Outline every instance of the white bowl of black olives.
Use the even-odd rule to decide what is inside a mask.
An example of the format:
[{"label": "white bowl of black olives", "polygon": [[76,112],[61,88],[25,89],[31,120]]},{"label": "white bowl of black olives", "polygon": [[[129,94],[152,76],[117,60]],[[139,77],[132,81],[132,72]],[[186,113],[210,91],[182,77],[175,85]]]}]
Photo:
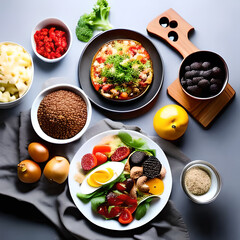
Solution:
[{"label": "white bowl of black olives", "polygon": [[202,100],[208,100],[216,97],[220,95],[224,90],[228,82],[229,74],[227,65],[222,57],[217,54],[213,52],[207,51],[199,51],[191,54],[184,59],[180,67],[179,74],[180,83],[184,92],[189,96],[195,99]]}]

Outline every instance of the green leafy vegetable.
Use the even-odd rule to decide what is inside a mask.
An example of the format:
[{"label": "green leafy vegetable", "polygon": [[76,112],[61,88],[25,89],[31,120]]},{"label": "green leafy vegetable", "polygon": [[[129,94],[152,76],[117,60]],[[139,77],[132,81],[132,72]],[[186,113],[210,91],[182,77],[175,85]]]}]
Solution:
[{"label": "green leafy vegetable", "polygon": [[80,41],[87,42],[91,39],[95,30],[104,30],[102,31],[108,30],[112,28],[112,26],[109,21],[109,16],[110,8],[108,4],[107,0],[98,0],[94,6],[92,11],[91,13],[82,15],[79,20],[75,31],[77,37]]},{"label": "green leafy vegetable", "polygon": [[150,201],[151,203],[152,198],[149,198],[147,199],[139,205],[138,206],[136,210],[135,215],[136,220],[140,220],[143,216],[144,217],[147,211],[150,206]]},{"label": "green leafy vegetable", "polygon": [[156,156],[156,150],[154,149],[150,149],[146,141],[141,138],[135,139],[132,138],[131,135],[126,132],[122,131],[121,130],[118,134],[119,137],[123,143],[130,147],[135,148],[135,150],[140,150],[149,152],[154,156]]},{"label": "green leafy vegetable", "polygon": [[133,139],[131,135],[126,132],[122,131],[121,130],[118,134],[118,135],[122,142],[131,147],[135,148],[139,148],[143,146],[146,142],[141,138],[137,139]]},{"label": "green leafy vegetable", "polygon": [[[121,83],[125,82],[136,81],[139,77],[140,71],[144,68],[142,63],[138,60],[129,60],[129,56],[125,54],[121,55],[117,54],[113,55],[108,56],[105,62],[105,66],[102,70],[101,75],[108,78],[108,82],[117,83]],[[109,64],[113,66],[109,69]]]},{"label": "green leafy vegetable", "polygon": [[97,211],[98,206],[105,202],[106,198],[106,196],[104,195],[96,197],[95,197],[91,199],[91,206],[93,210],[93,211]]}]

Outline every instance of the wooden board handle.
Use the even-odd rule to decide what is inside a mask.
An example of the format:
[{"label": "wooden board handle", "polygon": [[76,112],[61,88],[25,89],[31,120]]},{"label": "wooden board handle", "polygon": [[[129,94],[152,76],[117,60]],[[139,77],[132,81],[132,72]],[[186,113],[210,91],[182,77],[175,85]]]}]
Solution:
[{"label": "wooden board handle", "polygon": [[180,53],[183,57],[184,58],[188,56],[190,54],[194,52],[199,51],[199,49],[189,40],[188,35],[190,31],[194,30],[194,28],[189,24],[177,13],[171,8],[170,9],[166,11],[150,22],[147,27],[147,31],[151,34],[155,35],[165,40]]}]

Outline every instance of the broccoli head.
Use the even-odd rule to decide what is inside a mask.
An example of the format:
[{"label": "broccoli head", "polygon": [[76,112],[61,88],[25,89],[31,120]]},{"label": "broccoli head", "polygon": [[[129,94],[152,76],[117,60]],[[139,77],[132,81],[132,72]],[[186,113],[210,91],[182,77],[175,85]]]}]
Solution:
[{"label": "broccoli head", "polygon": [[93,34],[93,30],[89,27],[87,26],[89,25],[85,25],[79,26],[79,24],[76,28],[76,35],[79,40],[85,42],[87,42],[92,38]]},{"label": "broccoli head", "polygon": [[108,30],[112,28],[112,26],[109,21],[109,16],[110,8],[108,4],[107,0],[97,0],[96,4],[94,5],[93,10],[91,13],[82,15],[79,20],[76,28],[76,32],[77,38],[81,41],[88,42],[91,38],[93,36],[94,30],[104,30],[102,31]]},{"label": "broccoli head", "polygon": [[98,0],[93,9],[93,12],[95,12],[96,16],[94,20],[91,24],[93,26],[97,29],[100,30],[108,30],[112,28],[112,26],[109,21],[108,16],[109,18],[110,7],[108,6],[108,2],[105,0]]}]

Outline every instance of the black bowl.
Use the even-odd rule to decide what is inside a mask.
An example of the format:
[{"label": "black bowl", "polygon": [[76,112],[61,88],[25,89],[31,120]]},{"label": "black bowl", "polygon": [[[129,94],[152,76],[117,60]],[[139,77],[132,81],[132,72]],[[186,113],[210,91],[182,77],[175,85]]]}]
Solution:
[{"label": "black bowl", "polygon": [[[197,51],[187,56],[182,62],[180,66],[179,73],[179,80],[182,87],[182,90],[189,96],[195,99],[202,100],[208,100],[216,97],[220,95],[224,90],[228,82],[229,76],[228,68],[226,63],[222,57],[215,53],[210,51]],[[221,69],[221,75],[222,83],[221,87],[219,87],[218,91],[214,92],[213,94],[207,93],[204,96],[204,93],[200,94],[195,94],[191,92],[186,89],[186,86],[183,86],[181,79],[184,78],[186,79],[185,74],[187,70],[185,68],[195,62],[210,62],[212,67],[217,67]],[[215,77],[210,75],[205,78],[211,79],[209,78]],[[202,67],[200,70],[195,70],[199,72],[201,71],[203,72],[203,71]],[[196,72],[196,77],[200,76]],[[203,91],[205,91],[204,88]],[[205,72],[206,73],[207,69]]]},{"label": "black bowl", "polygon": [[[79,62],[79,70],[78,68],[79,82],[81,87],[88,96],[91,101],[98,107],[109,112],[120,113],[127,113],[139,110],[143,108],[154,100],[158,94],[161,88],[163,81],[163,66],[161,58],[156,48],[153,44],[148,38],[141,34],[137,32],[131,30],[125,29],[111,29],[113,30],[106,31],[98,35],[91,40],[84,49],[81,55]],[[96,53],[103,44],[112,40],[116,40],[119,39],[129,39],[137,41],[141,43],[143,47],[147,50],[150,55],[152,61],[154,74],[152,82],[148,90],[138,98],[134,99],[131,101],[111,101],[108,99],[103,97],[101,94],[97,93],[92,84],[90,76],[90,71],[93,58]]]}]

